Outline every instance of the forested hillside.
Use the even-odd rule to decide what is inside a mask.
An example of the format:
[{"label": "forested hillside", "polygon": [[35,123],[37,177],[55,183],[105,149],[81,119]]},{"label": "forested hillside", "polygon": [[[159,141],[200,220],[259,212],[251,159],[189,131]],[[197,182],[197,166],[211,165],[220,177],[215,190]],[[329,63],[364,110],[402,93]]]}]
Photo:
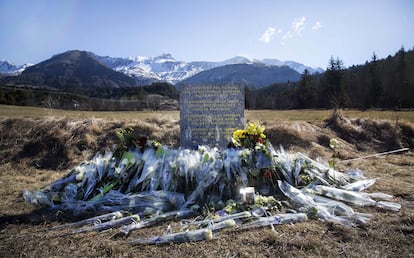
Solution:
[{"label": "forested hillside", "polygon": [[174,110],[178,109],[178,91],[170,83],[155,83],[142,87],[135,87],[113,88],[107,87],[103,88],[97,87],[78,87],[68,88],[64,91],[58,90],[53,88],[30,86],[31,85],[11,86],[4,86],[0,85],[0,104],[24,106],[40,106],[46,108],[69,109],[92,110],[105,110],[109,111],[122,110],[141,110],[146,109],[161,110]]},{"label": "forested hillside", "polygon": [[384,108],[389,109],[414,108],[414,49],[407,51],[402,47],[394,56],[389,55],[386,59],[378,60],[374,52],[370,60],[363,65],[353,66],[345,69],[341,59],[332,57],[328,62],[328,66],[325,73],[312,75],[305,70],[299,82],[279,84],[274,84],[268,87],[258,90],[246,90],[246,107],[252,109],[279,109],[312,108],[333,108],[331,107],[364,109],[373,108]]}]

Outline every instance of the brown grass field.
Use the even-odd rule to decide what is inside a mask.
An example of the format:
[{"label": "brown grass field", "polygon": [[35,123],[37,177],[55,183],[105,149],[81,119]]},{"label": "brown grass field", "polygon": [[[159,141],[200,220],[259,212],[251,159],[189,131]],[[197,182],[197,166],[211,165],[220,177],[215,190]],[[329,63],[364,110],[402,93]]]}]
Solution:
[{"label": "brown grass field", "polygon": [[[267,228],[244,231],[233,231],[223,232],[210,241],[152,246],[134,246],[129,244],[128,240],[162,234],[169,223],[133,232],[128,237],[120,236],[117,230],[70,235],[65,231],[43,231],[48,227],[76,220],[65,213],[37,208],[23,201],[22,190],[39,188],[63,176],[71,168],[83,160],[91,158],[95,153],[111,147],[116,141],[114,130],[131,127],[142,134],[176,148],[179,143],[179,112],[93,112],[67,111],[0,105],[0,233],[0,257],[339,257],[414,257],[414,111],[361,111],[346,110],[334,115],[328,110],[246,111],[246,120],[259,120],[265,124],[267,136],[274,146],[282,145],[290,152],[303,152],[314,158],[319,157],[327,160],[333,155],[328,146],[329,139],[336,138],[340,141],[340,158],[339,169],[345,171],[351,168],[361,169],[368,178],[378,178],[377,182],[367,192],[382,192],[394,195],[394,200],[403,206],[400,212],[385,211],[374,208],[354,208],[359,211],[374,214],[370,224],[351,228],[316,220],[297,224],[276,226],[276,233]],[[405,147],[411,149],[405,152],[353,161],[346,160]],[[173,227],[178,222],[170,222]]]}]

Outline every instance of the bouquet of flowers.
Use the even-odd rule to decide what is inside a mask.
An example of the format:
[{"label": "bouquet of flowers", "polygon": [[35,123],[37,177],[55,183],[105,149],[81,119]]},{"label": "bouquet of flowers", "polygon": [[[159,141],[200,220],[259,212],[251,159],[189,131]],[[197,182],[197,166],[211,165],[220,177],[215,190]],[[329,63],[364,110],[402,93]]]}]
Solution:
[{"label": "bouquet of flowers", "polygon": [[[360,192],[375,182],[367,181],[361,176],[357,178],[353,175],[336,171],[334,166],[316,161],[301,153],[293,154],[285,152],[282,147],[276,151],[265,135],[265,127],[258,122],[249,122],[245,129],[235,131],[229,148],[222,150],[201,145],[198,150],[180,149],[171,149],[158,142],[139,136],[130,128],[117,132],[120,143],[114,152],[108,151],[103,155],[99,153],[92,159],[81,163],[73,169],[63,178],[49,184],[42,189],[33,191],[25,190],[23,196],[28,202],[78,214],[89,212],[97,213],[122,212],[134,214],[121,220],[108,222],[92,229],[101,229],[134,221],[139,223],[130,227],[136,229],[179,216],[184,216],[200,212],[206,207],[230,215],[253,209],[252,216],[259,217],[281,209],[280,198],[287,198],[297,211],[307,211],[312,216],[347,225],[368,221],[369,215],[354,212],[352,208],[342,202],[360,206],[374,206],[396,211],[400,210],[400,205],[394,202],[373,200],[392,198],[386,195],[372,195]],[[259,193],[250,206],[242,201],[239,190],[246,187],[254,187]],[[250,226],[275,224],[291,220],[291,216],[278,215],[260,219]],[[196,232],[194,239],[209,239],[209,231],[202,230]],[[190,235],[172,234],[167,239],[172,240],[187,239]],[[306,220],[306,215],[295,216],[296,221]],[[138,222],[138,218],[149,216],[154,218]]]}]

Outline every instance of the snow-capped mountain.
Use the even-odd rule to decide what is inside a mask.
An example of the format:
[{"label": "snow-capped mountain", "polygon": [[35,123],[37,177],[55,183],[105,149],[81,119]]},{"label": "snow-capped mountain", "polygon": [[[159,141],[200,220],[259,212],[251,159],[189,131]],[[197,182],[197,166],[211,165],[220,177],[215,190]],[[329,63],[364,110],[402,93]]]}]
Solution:
[{"label": "snow-capped mountain", "polygon": [[99,61],[116,71],[121,72],[136,79],[143,84],[159,81],[166,81],[175,84],[182,80],[190,77],[206,69],[204,69],[190,63],[175,60],[170,54],[164,54],[153,58],[140,56],[123,58],[116,58],[96,56]]},{"label": "snow-capped mountain", "polygon": [[280,66],[287,66],[291,68],[300,73],[303,73],[306,68],[311,74],[317,73],[321,73],[325,71],[323,69],[318,67],[316,68],[311,67],[294,61],[281,61],[277,59],[264,59],[260,60],[254,59],[257,61],[255,62],[263,63],[267,65]]},{"label": "snow-capped mountain", "polygon": [[60,54],[55,55],[51,58],[43,61],[26,69],[18,76],[12,76],[15,78],[8,78],[8,82],[19,82],[25,84],[37,86],[46,86],[58,89],[73,88],[116,88],[135,87],[137,84],[134,79],[124,74],[115,71],[97,60],[90,52],[75,50],[71,50]]},{"label": "snow-capped mountain", "polygon": [[255,63],[264,64],[268,66],[287,66],[302,74],[306,68],[310,73],[323,72],[323,69],[319,68],[314,68],[292,61],[280,61],[276,59],[265,59],[261,60],[257,59],[252,60],[245,57],[238,56],[222,61],[215,62],[207,61],[199,61],[187,62],[174,59],[171,54],[163,54],[156,57],[145,57],[141,56],[122,58],[114,58],[106,56],[105,57],[95,55],[100,62],[115,70],[135,78],[139,83],[146,84],[158,81],[166,81],[173,84],[176,84],[203,71],[227,65],[240,64],[253,64]]},{"label": "snow-capped mountain", "polygon": [[254,63],[250,64],[242,63],[240,64],[231,64],[217,67],[203,71],[191,77],[184,80],[177,84],[179,87],[181,83],[188,84],[194,84],[237,83],[241,83],[252,88],[262,88],[277,83],[281,83],[294,82],[300,80],[301,74],[287,66],[277,66],[271,65],[271,66],[261,63]]},{"label": "snow-capped mountain", "polygon": [[[307,69],[310,73],[323,72],[322,68],[314,68],[292,61],[281,61],[277,59],[250,59],[242,56],[238,56],[222,61],[212,62],[214,61],[195,61],[189,62],[177,60],[170,54],[163,54],[159,56],[153,57],[138,56],[132,57],[117,57],[101,56],[88,52],[91,55],[101,63],[110,68],[134,78],[138,85],[148,85],[154,82],[165,81],[174,84],[176,84],[201,72],[222,66],[240,64],[263,64],[267,66],[287,66],[300,73]],[[7,75],[17,75],[23,72],[28,67],[32,64],[17,66],[7,61],[0,61],[0,74]]]},{"label": "snow-capped mountain", "polygon": [[227,65],[240,64],[250,64],[254,63],[253,61],[247,58],[239,56],[236,56],[236,57],[224,60],[224,61],[213,62],[209,61],[195,61],[190,63],[193,64],[195,66],[202,68],[203,71],[218,67]]},{"label": "snow-capped mountain", "polygon": [[9,62],[6,60],[0,60],[0,74],[9,75],[18,75],[24,71],[27,67],[32,66],[32,64],[27,64],[21,65],[19,66]]}]

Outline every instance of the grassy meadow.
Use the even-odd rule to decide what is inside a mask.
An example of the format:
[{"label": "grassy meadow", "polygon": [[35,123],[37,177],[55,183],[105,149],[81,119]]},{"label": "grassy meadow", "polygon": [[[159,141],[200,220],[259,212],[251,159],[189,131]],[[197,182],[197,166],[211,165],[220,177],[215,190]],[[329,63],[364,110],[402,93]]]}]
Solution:
[{"label": "grassy meadow", "polygon": [[[55,117],[77,119],[97,118],[107,120],[122,120],[127,122],[137,120],[142,120],[155,117],[167,117],[174,120],[179,120],[179,111],[90,111],[64,110],[52,109],[37,107],[0,105],[0,117],[9,118],[17,118],[21,117],[32,118],[41,118],[50,116]],[[278,120],[295,121],[318,122],[328,119],[332,114],[333,110],[322,110],[307,109],[303,110],[245,110],[245,117],[247,121],[280,121]],[[343,110],[342,112],[345,117],[352,118],[390,120],[388,121],[414,123],[414,111],[391,111],[369,110],[365,111],[353,110]]]}]

